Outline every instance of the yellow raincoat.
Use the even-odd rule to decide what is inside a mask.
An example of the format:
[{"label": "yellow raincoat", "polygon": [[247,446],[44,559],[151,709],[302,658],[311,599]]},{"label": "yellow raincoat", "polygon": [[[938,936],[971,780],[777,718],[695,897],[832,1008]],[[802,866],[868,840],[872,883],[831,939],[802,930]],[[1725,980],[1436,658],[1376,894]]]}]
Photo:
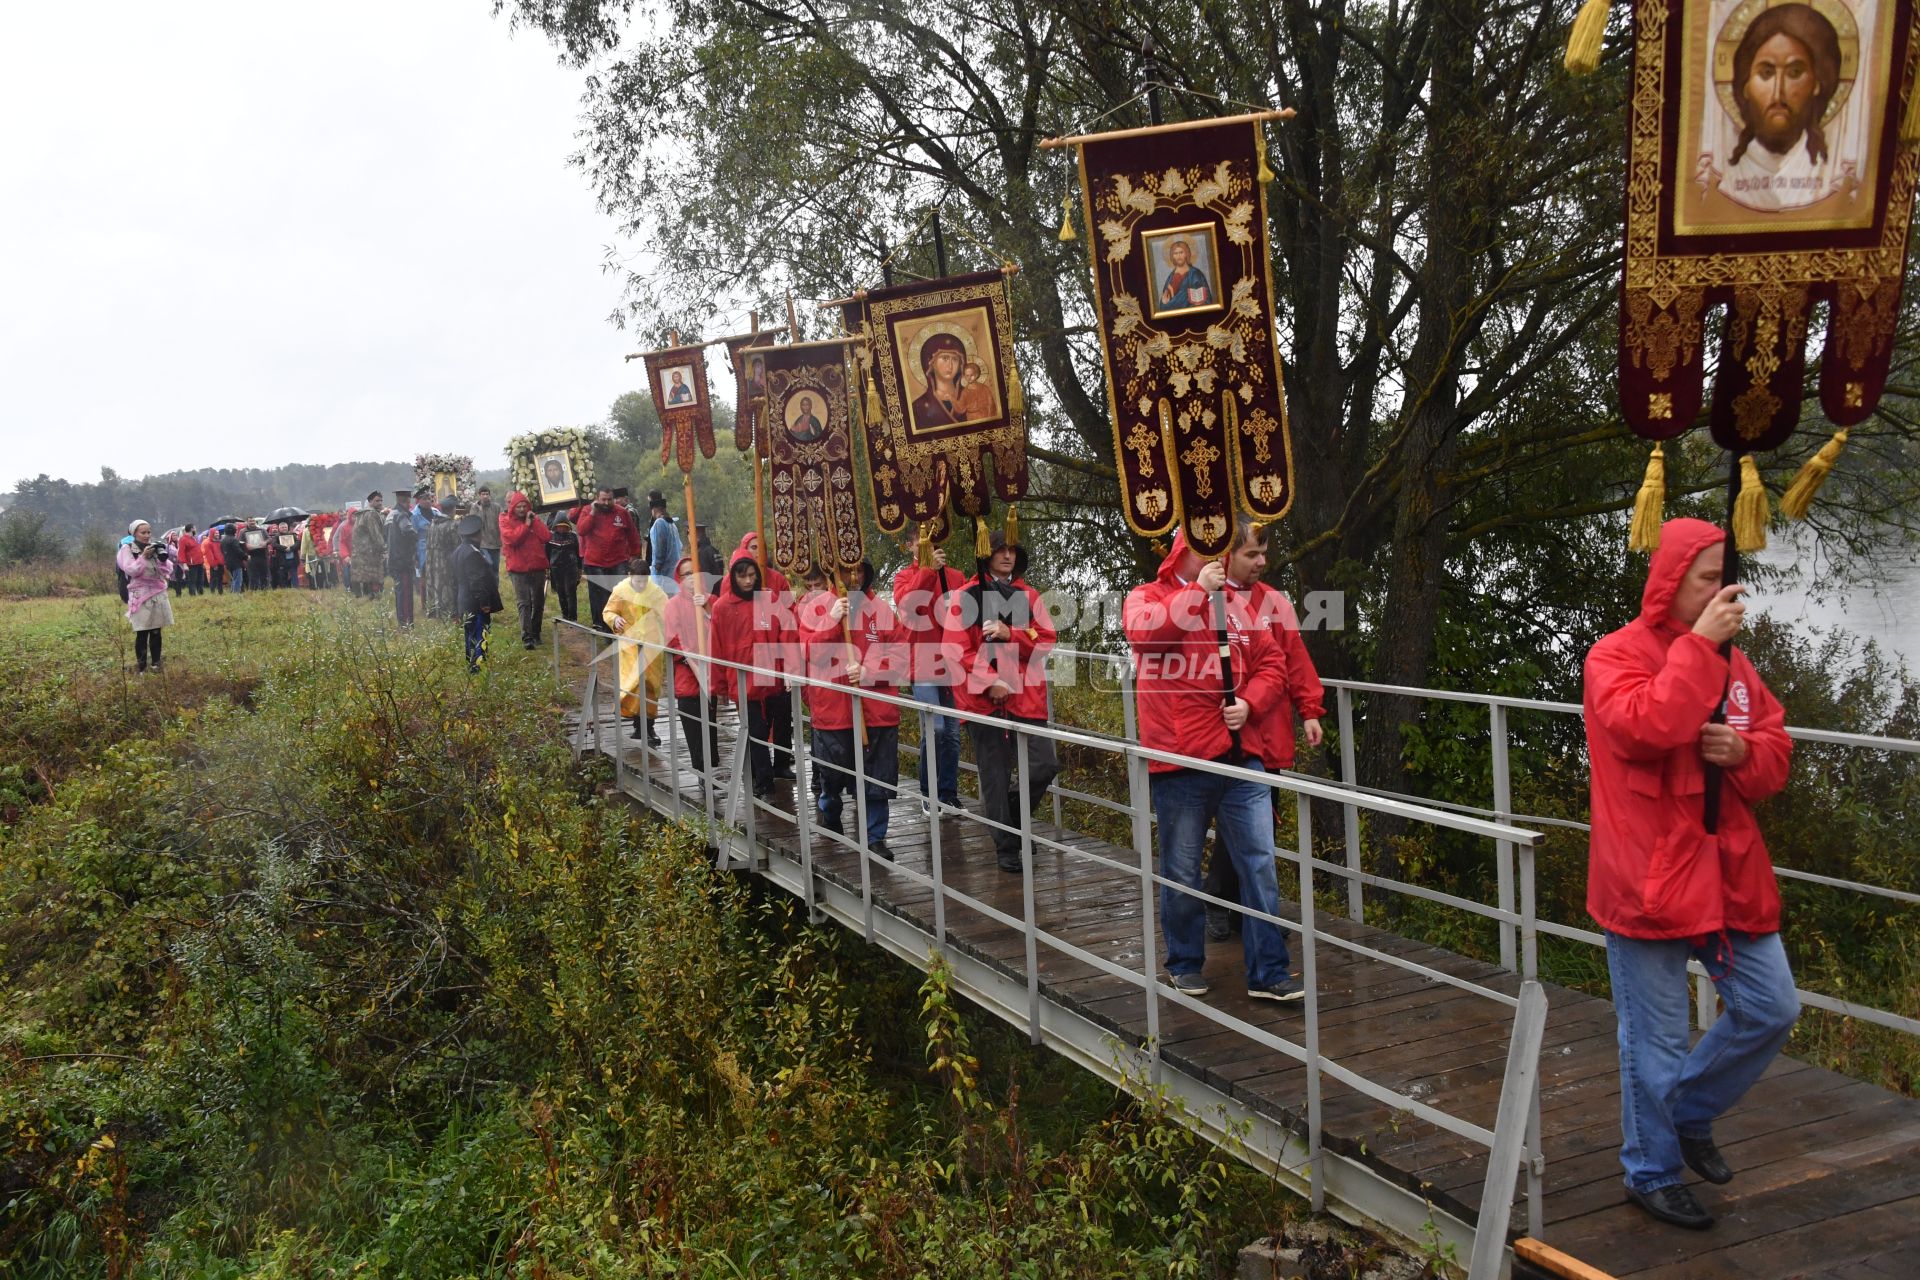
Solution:
[{"label": "yellow raincoat", "polygon": [[[659,647],[663,639],[661,615],[667,604],[667,596],[650,578],[629,576],[613,589],[603,610],[603,620],[620,635],[619,654],[620,715],[627,718],[640,714],[644,654],[645,714],[650,724],[656,713],[666,670],[665,655]],[[656,647],[643,650],[642,644]]]}]

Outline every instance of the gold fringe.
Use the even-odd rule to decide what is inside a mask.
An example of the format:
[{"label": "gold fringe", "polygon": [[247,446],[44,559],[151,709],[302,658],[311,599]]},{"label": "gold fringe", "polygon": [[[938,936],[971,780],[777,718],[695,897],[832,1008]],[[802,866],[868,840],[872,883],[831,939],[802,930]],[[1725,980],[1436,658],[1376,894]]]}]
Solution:
[{"label": "gold fringe", "polygon": [[867,378],[865,410],[866,421],[870,429],[879,427],[884,421],[884,412],[877,388],[877,377],[870,372]]},{"label": "gold fringe", "polygon": [[1732,524],[1737,549],[1743,553],[1759,552],[1767,547],[1767,528],[1770,518],[1768,495],[1753,455],[1747,454],[1740,458],[1741,485],[1734,506]]},{"label": "gold fringe", "polygon": [[934,550],[930,527],[923,521],[918,527],[918,537],[916,561],[917,567],[924,569],[932,568],[934,564]]},{"label": "gold fringe", "polygon": [[1062,199],[1062,217],[1058,235],[1058,239],[1062,242],[1076,241],[1077,237],[1072,216],[1073,196],[1070,190]]},{"label": "gold fringe", "polygon": [[1010,504],[1007,510],[1004,526],[1006,540],[1009,546],[1019,546],[1019,526],[1017,506]]},{"label": "gold fringe", "polygon": [[1025,415],[1024,393],[1016,364],[1009,362],[1008,371],[1008,392],[1007,409],[1009,417],[1021,417]]},{"label": "gold fringe", "polygon": [[1656,444],[1649,459],[1641,487],[1636,497],[1629,535],[1629,550],[1654,552],[1660,546],[1665,490],[1664,457],[1662,445]]},{"label": "gold fringe", "polygon": [[1572,27],[1564,60],[1565,67],[1571,74],[1583,76],[1593,73],[1598,68],[1602,53],[1610,0],[1586,0],[1579,12]]},{"label": "gold fringe", "polygon": [[1782,513],[1790,519],[1805,520],[1812,502],[1819,489],[1832,470],[1848,438],[1848,431],[1843,427],[1811,458],[1801,468],[1783,496],[1780,505]]},{"label": "gold fringe", "polygon": [[984,518],[976,518],[976,527],[975,548],[976,558],[983,563],[991,554],[991,540],[987,524]]},{"label": "gold fringe", "polygon": [[1910,89],[1903,114],[1899,140],[1904,144],[1910,144],[1920,140],[1920,79]]},{"label": "gold fringe", "polygon": [[1257,181],[1262,185],[1271,184],[1275,179],[1275,175],[1269,167],[1268,160],[1267,142],[1263,123],[1256,121],[1253,126],[1256,137],[1256,152],[1258,163]]}]

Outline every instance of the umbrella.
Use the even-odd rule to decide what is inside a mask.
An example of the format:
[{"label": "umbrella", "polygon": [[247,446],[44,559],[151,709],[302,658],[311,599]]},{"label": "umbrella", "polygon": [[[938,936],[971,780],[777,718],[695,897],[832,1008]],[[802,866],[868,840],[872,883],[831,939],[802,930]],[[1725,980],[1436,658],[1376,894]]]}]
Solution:
[{"label": "umbrella", "polygon": [[297,522],[308,518],[310,513],[297,507],[285,506],[277,509],[267,518],[269,522]]},{"label": "umbrella", "polygon": [[217,526],[232,525],[238,523],[238,517],[230,516],[222,517],[208,522],[204,527],[209,528]]}]

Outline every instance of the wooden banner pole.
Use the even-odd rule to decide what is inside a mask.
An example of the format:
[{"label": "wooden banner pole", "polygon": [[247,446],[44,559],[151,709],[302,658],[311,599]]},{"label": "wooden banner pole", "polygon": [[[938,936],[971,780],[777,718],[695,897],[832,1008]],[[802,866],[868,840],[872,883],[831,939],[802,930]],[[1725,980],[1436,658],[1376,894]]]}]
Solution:
[{"label": "wooden banner pole", "polygon": [[[754,485],[755,530],[757,551],[756,560],[760,570],[762,585],[766,584],[768,555],[765,527],[764,482],[764,467],[762,457],[762,440],[771,441],[764,433],[771,430],[769,403],[763,390],[756,404],[748,404],[747,411],[756,415],[751,448]],[[750,314],[753,334],[759,332],[759,318],[756,310]]]},{"label": "wooden banner pole", "polygon": [[[684,500],[686,512],[688,557],[694,569],[694,579],[699,595],[709,595],[700,567],[698,530],[691,461],[684,469]],[[693,606],[697,651],[703,660],[710,658],[704,616],[700,606],[696,602]],[[675,330],[669,335],[673,350],[679,348],[679,334]],[[707,689],[710,697],[712,692],[713,674],[709,663]]]}]

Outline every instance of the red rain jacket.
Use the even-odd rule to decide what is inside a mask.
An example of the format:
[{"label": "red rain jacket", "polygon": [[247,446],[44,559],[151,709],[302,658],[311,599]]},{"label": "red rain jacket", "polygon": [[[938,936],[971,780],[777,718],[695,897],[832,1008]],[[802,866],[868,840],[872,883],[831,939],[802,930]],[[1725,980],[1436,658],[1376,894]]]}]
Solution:
[{"label": "red rain jacket", "polygon": [[570,516],[577,532],[583,566],[595,568],[622,566],[641,553],[642,536],[634,514],[616,502],[607,513],[601,513],[589,502],[574,509]]},{"label": "red rain jacket", "polygon": [[[1586,657],[1584,706],[1591,763],[1591,824],[1587,910],[1608,931],[1645,939],[1693,938],[1728,930],[1765,934],[1779,930],[1780,905],[1775,877],[1750,805],[1781,790],[1787,780],[1791,747],[1781,707],[1738,648],[1725,660],[1714,645],[1669,616],[1669,607],[1688,568],[1704,549],[1725,539],[1722,530],[1703,520],[1677,519],[1666,522],[1649,570],[1639,618],[1597,642]],[[1718,836],[1706,834],[1703,823],[1704,765],[1698,747],[1699,733],[1725,696],[1728,723],[1746,737],[1747,759],[1724,775]]]},{"label": "red rain jacket", "polygon": [[[717,659],[788,672],[797,666],[796,646],[798,638],[790,595],[785,589],[785,580],[769,567],[764,572],[767,579],[779,579],[779,588],[764,588],[748,598],[737,594],[732,581],[733,564],[754,559],[742,546],[729,562],[728,573],[717,590],[712,613],[713,652]],[[744,680],[748,699],[759,700],[784,689],[784,682],[773,677],[721,667],[718,671],[719,688],[731,701],[740,701],[739,684]]]},{"label": "red rain jacket", "polygon": [[1298,616],[1285,594],[1265,582],[1255,582],[1246,595],[1251,607],[1251,625],[1272,635],[1281,660],[1281,701],[1270,714],[1248,722],[1255,731],[1253,746],[1243,729],[1243,748],[1258,754],[1267,770],[1291,769],[1296,761],[1296,718],[1315,719],[1325,716],[1324,689],[1301,636]]},{"label": "red rain jacket", "polygon": [[681,589],[670,598],[662,612],[663,642],[671,651],[675,697],[698,696],[704,692],[701,682],[708,679],[710,666],[704,655],[713,653],[712,619],[694,606],[688,580],[691,575],[691,561],[683,557],[675,567],[675,578]]},{"label": "red rain jacket", "polygon": [[896,572],[892,586],[892,597],[911,644],[915,680],[937,680],[941,664],[937,655],[942,652],[945,638],[942,621],[950,593],[966,582],[965,575],[951,568],[930,567],[924,570],[910,563]]},{"label": "red rain jacket", "polygon": [[545,523],[537,518],[529,521],[524,518],[532,509],[524,493],[516,490],[509,494],[505,509],[498,517],[503,559],[508,572],[525,573],[546,570],[549,566],[547,546],[552,535]]},{"label": "red rain jacket", "polygon": [[[1128,595],[1123,612],[1124,629],[1136,661],[1137,724],[1142,745],[1208,760],[1219,759],[1231,750],[1232,736],[1225,724],[1220,660],[1209,598],[1195,582],[1182,581],[1174,570],[1187,545],[1182,531],[1175,539],[1153,582],[1134,588]],[[1284,734],[1290,758],[1292,727],[1290,717],[1276,733],[1277,711],[1286,706],[1285,669],[1278,644],[1269,628],[1257,626],[1249,596],[1230,589],[1227,594],[1228,636],[1232,648],[1234,680],[1238,696],[1249,704],[1250,715],[1240,734],[1243,752],[1259,756],[1263,767],[1276,767],[1263,752],[1277,749],[1268,739]],[[1155,761],[1148,764],[1151,772],[1172,772],[1180,766]]]},{"label": "red rain jacket", "polygon": [[[850,598],[858,601],[850,615],[852,644],[862,669],[859,686],[899,697],[911,671],[905,630],[889,599],[855,593]],[[817,592],[801,604],[798,622],[806,656],[806,674],[814,680],[830,680],[845,688],[848,647],[847,631],[827,615],[835,597],[826,592]],[[852,725],[852,698],[837,690],[808,684],[803,692],[816,729],[850,729]],[[862,723],[869,727],[898,726],[900,707],[869,700],[862,702]]]},{"label": "red rain jacket", "polygon": [[[1057,644],[1057,633],[1038,592],[1025,582],[1018,565],[1011,585],[1025,596],[1030,625],[1014,629],[1009,641],[985,642],[977,605],[980,576],[969,579],[949,594],[941,614],[943,636],[941,649],[951,668],[955,706],[961,710],[989,716],[1003,712],[1015,718],[1044,722],[1047,718],[1045,655]],[[997,707],[985,694],[997,678],[1012,689],[1011,697]]]}]

